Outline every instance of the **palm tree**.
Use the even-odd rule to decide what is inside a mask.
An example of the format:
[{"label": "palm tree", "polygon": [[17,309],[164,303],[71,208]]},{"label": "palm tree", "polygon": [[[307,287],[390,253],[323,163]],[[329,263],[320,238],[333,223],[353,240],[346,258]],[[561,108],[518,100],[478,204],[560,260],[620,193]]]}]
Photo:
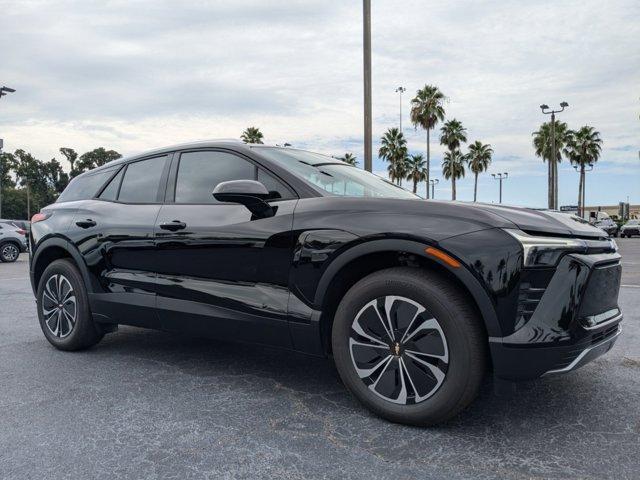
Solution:
[{"label": "palm tree", "polygon": [[263,144],[263,135],[260,131],[258,127],[249,127],[242,133],[241,138],[244,143],[251,144]]},{"label": "palm tree", "polygon": [[464,155],[458,150],[453,150],[445,152],[442,166],[443,176],[447,179],[451,179],[452,183],[452,200],[456,200],[456,179],[464,177],[465,173],[464,164]]},{"label": "palm tree", "polygon": [[583,214],[585,195],[584,197],[585,187],[585,167],[588,165],[593,165],[600,157],[602,146],[602,140],[600,137],[600,132],[596,131],[590,126],[583,126],[577,131],[567,131],[567,143],[564,152],[571,163],[579,167],[580,178],[579,183],[578,213],[581,217]]},{"label": "palm tree", "polygon": [[340,158],[340,160],[353,166],[357,166],[358,162],[355,156],[351,153],[345,153],[345,155],[344,156]]},{"label": "palm tree", "polygon": [[409,156],[407,163],[407,174],[406,179],[413,181],[413,194],[417,193],[417,186],[418,182],[425,181],[427,177],[426,163],[423,156],[419,154]]},{"label": "palm tree", "polygon": [[443,105],[446,98],[437,86],[430,85],[425,85],[423,88],[418,90],[415,97],[411,101],[410,119],[416,129],[419,126],[426,131],[426,166],[427,200],[429,197],[429,190],[430,152],[430,130],[434,128],[439,121],[443,121],[445,116],[445,111]]},{"label": "palm tree", "polygon": [[453,119],[446,122],[441,128],[440,143],[448,148],[451,152],[460,148],[461,144],[467,142],[466,131],[461,122],[455,119]]},{"label": "palm tree", "polygon": [[491,162],[493,151],[490,144],[484,144],[480,141],[476,141],[469,146],[469,151],[466,157],[470,169],[474,174],[474,202],[477,202],[477,183],[479,174],[487,170]]},{"label": "palm tree", "polygon": [[381,146],[378,153],[379,157],[389,162],[387,169],[392,182],[401,185],[401,180],[405,177],[406,173],[407,145],[406,139],[400,130],[394,127],[389,129],[381,138]]},{"label": "palm tree", "polygon": [[548,205],[550,209],[554,207],[554,200],[557,196],[558,185],[557,176],[557,165],[561,160],[561,154],[566,145],[568,128],[566,123],[555,121],[555,155],[552,151],[551,122],[544,122],[537,131],[533,132],[533,145],[535,149],[535,155],[542,158],[548,165]]}]

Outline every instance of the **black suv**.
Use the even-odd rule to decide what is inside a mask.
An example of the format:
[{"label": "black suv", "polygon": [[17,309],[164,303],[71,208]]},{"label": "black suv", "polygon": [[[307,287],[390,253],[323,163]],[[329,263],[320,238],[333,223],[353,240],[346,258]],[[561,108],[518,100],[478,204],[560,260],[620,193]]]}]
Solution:
[{"label": "black suv", "polygon": [[112,162],[75,178],[55,203],[41,210],[32,220],[30,270],[41,327],[47,340],[62,351],[91,347],[120,323],[238,341],[260,343],[333,358],[344,384],[367,408],[392,421],[426,426],[453,417],[473,400],[487,370],[504,379],[527,379],[572,370],[609,350],[617,338],[622,315],[617,304],[621,267],[616,245],[603,231],[559,213],[477,204],[423,200],[381,178],[330,157],[301,150],[226,142],[204,142],[166,148]]}]

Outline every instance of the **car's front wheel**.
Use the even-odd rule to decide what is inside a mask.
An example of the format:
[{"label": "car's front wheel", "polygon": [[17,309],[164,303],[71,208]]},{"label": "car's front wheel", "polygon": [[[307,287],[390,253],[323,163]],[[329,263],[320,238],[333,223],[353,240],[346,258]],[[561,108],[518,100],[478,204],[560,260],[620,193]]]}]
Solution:
[{"label": "car's front wheel", "polygon": [[46,268],[39,282],[37,294],[37,308],[41,328],[46,338],[52,345],[61,350],[78,350],[87,348],[99,342],[104,334],[94,322],[90,311],[86,289],[81,275],[76,266],[70,260],[62,259],[53,262]]},{"label": "car's front wheel", "polygon": [[370,410],[391,421],[415,425],[432,425],[453,417],[468,405],[477,395],[485,369],[487,355],[486,337],[480,318],[461,290],[447,278],[437,273],[410,268],[392,268],[371,274],[354,285],[343,298],[337,310],[332,331],[333,354],[338,371],[345,385]]},{"label": "car's front wheel", "polygon": [[8,263],[14,262],[19,258],[20,250],[18,246],[12,242],[6,242],[0,246],[0,261]]}]

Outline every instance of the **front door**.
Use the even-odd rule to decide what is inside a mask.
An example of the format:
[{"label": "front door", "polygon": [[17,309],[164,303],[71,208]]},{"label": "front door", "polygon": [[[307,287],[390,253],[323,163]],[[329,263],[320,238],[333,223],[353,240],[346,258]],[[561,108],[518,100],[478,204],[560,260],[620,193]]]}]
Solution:
[{"label": "front door", "polygon": [[[288,277],[293,251],[291,230],[296,196],[286,185],[248,159],[232,152],[220,150],[181,152],[172,165],[167,202],[162,207],[155,226],[157,251],[157,308],[163,328],[202,334],[219,338],[270,344],[287,347],[291,345],[287,323]],[[248,179],[261,181],[271,193],[274,215],[267,218],[253,218],[251,213],[244,205],[217,202],[212,195],[213,188],[221,181]]]}]

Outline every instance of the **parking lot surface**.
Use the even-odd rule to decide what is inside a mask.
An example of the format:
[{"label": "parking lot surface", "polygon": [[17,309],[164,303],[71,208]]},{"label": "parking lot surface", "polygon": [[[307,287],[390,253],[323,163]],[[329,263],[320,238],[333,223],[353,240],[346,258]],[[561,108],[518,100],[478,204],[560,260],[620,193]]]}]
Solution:
[{"label": "parking lot surface", "polygon": [[620,304],[625,314],[623,333],[611,352],[571,374],[518,384],[515,390],[494,391],[492,379],[488,378],[477,401],[460,416],[439,428],[413,428],[386,423],[366,411],[345,391],[330,361],[265,348],[232,344],[126,327],[107,337],[96,347],[85,352],[65,353],[56,350],[46,342],[39,327],[24,254],[15,264],[0,264],[0,479],[173,478],[177,479],[224,478],[446,478],[638,478],[640,463],[640,239],[618,239],[624,267]]}]

